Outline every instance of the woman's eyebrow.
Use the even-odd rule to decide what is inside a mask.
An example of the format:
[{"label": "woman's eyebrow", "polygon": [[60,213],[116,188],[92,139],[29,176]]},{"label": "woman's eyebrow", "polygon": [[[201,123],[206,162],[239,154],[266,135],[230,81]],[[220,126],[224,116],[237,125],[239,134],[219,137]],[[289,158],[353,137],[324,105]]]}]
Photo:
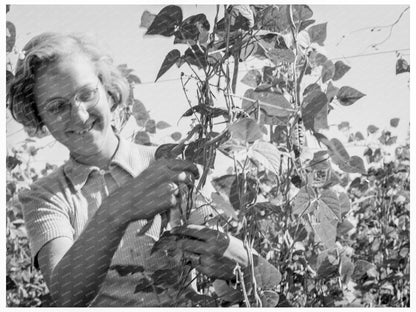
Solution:
[{"label": "woman's eyebrow", "polygon": [[80,91],[88,87],[89,87],[95,86],[94,83],[89,82],[91,83],[87,83],[80,87],[67,98],[68,97],[58,96],[58,95],[48,98],[44,101],[43,102],[44,105],[48,103],[53,100],[59,99],[63,99],[66,100],[71,99]]}]

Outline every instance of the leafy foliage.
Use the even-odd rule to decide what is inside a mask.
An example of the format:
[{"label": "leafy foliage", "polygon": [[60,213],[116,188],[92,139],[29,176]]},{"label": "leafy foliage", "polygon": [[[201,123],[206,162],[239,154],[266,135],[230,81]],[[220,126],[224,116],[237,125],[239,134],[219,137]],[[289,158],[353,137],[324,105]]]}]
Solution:
[{"label": "leafy foliage", "polygon": [[[315,49],[315,45],[324,45],[327,33],[327,23],[314,23],[312,9],[306,5],[232,5],[224,7],[224,18],[219,19],[219,7],[212,31],[205,15],[199,14],[183,19],[181,7],[168,5],[155,15],[146,11],[141,18],[141,27],[148,27],[146,35],[175,36],[173,44],[184,43],[189,46],[182,55],[178,49],[171,50],[162,62],[156,81],[174,65],[189,67],[194,73],[197,89],[196,104],[187,97],[190,106],[181,117],[195,120],[187,136],[175,131],[170,137],[177,143],[160,145],[155,157],[184,157],[202,166],[202,175],[195,188],[183,197],[184,213],[180,221],[181,225],[193,222],[218,227],[246,242],[279,270],[283,278],[271,274],[259,276],[249,266],[242,277],[255,280],[260,287],[250,287],[240,292],[228,292],[226,283],[197,273],[195,292],[186,292],[185,282],[190,270],[188,264],[176,272],[161,270],[145,275],[141,266],[114,267],[120,275],[143,274],[143,278],[136,286],[136,291],[160,292],[177,287],[184,295],[171,305],[212,306],[236,305],[313,307],[330,306],[409,306],[409,245],[410,210],[409,145],[398,146],[392,162],[385,162],[385,147],[397,144],[391,133],[384,131],[378,141],[378,148],[369,147],[362,157],[350,155],[341,141],[335,138],[328,138],[319,131],[328,127],[327,118],[335,101],[345,106],[352,105],[366,95],[352,87],[334,85],[352,68],[340,61],[334,63]],[[140,101],[132,98],[130,114],[135,118],[140,129],[134,135],[135,143],[151,145],[156,131],[169,128],[169,124],[153,119]],[[25,163],[15,154],[7,157],[8,179],[8,229],[24,229],[20,215],[14,215],[20,172]],[[251,70],[241,80],[251,88],[245,91],[240,106],[235,99],[239,64],[249,57],[269,61],[261,70]],[[14,285],[28,288],[31,284],[18,280],[24,269],[10,262],[8,273],[9,297],[16,296]],[[166,229],[154,247],[175,254],[176,240]],[[231,165],[226,175],[215,174],[215,160],[218,151],[229,158]],[[322,147],[309,158],[305,132],[312,133]],[[219,80],[217,87],[225,99],[225,107],[218,107],[211,82]],[[29,267],[27,245],[8,233],[8,241],[25,249],[25,268]],[[319,80],[301,89],[302,78],[317,72]],[[39,301],[22,296],[21,305],[40,305]],[[209,196],[201,191],[208,182],[214,188]],[[354,141],[365,140],[364,135],[358,132],[349,137]],[[338,125],[344,131],[349,131],[349,122]],[[379,128],[369,125],[368,134],[374,134]],[[131,84],[140,83],[137,77],[131,77]],[[399,121],[392,118],[391,126],[396,127]],[[123,69],[128,76],[132,72],[124,65]],[[261,285],[275,285],[270,289],[263,289]],[[225,124],[225,128],[217,129],[217,124]],[[34,173],[27,167],[26,176]],[[9,250],[13,258],[18,252]],[[29,154],[34,152],[28,148],[25,153]]]}]

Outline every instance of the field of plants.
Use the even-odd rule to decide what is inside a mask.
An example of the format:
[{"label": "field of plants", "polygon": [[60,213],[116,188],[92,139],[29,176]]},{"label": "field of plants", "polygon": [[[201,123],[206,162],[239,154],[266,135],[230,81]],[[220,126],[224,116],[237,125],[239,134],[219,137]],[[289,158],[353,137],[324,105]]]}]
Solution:
[{"label": "field of plants", "polygon": [[[333,62],[328,55],[321,54],[319,48],[325,44],[328,24],[314,21],[312,9],[306,5],[236,5],[226,7],[220,17],[220,6],[212,26],[203,13],[184,18],[180,7],[170,4],[156,14],[146,11],[141,18],[141,26],[147,28],[146,36],[159,35],[172,38],[172,49],[161,62],[156,81],[173,66],[190,68],[193,74],[180,77],[189,108],[181,117],[195,120],[188,133],[171,133],[172,143],[160,145],[156,157],[179,157],[193,161],[201,167],[201,177],[186,196],[187,200],[183,207],[182,225],[196,222],[190,218],[195,210],[210,208],[210,217],[198,222],[211,226],[220,226],[224,231],[241,239],[247,248],[254,248],[281,272],[281,280],[273,280],[277,287],[267,289],[268,281],[259,280],[250,270],[244,274],[257,286],[244,290],[244,300],[238,303],[222,295],[223,287],[201,274],[196,274],[195,283],[199,296],[187,298],[189,306],[223,306],[330,307],[410,307],[410,141],[399,145],[392,133],[401,121],[393,117],[384,131],[368,124],[367,133],[351,132],[347,121],[338,125],[339,130],[349,133],[348,146],[355,144],[366,145],[363,154],[351,156],[340,139],[327,137],[322,131],[328,128],[328,115],[339,106],[349,106],[366,96],[355,87],[341,84],[350,67],[342,61]],[[52,304],[41,273],[32,267],[26,231],[17,192],[57,168],[47,163],[41,171],[34,169],[31,161],[40,148],[37,143],[38,137],[46,134],[34,134],[28,129],[30,136],[7,155],[7,205],[7,306],[48,306]],[[151,139],[157,131],[169,128],[169,123],[152,119],[141,100],[134,98],[133,89],[141,81],[125,63],[118,67],[126,76],[132,89],[130,101],[116,111],[114,124],[120,131],[131,117],[138,123],[133,139],[137,144],[158,145]],[[268,63],[260,70],[254,69],[239,77],[239,68],[250,56]],[[8,21],[7,54],[19,53],[14,47],[16,32],[13,23]],[[220,154],[231,161],[226,175],[216,174],[216,158]],[[401,57],[396,64],[398,74],[409,72],[411,67]],[[169,282],[150,278],[147,282],[153,287],[170,287]],[[242,98],[236,95],[237,81],[242,81],[248,88]],[[197,100],[187,96],[187,89],[192,81],[197,87]],[[169,242],[169,232],[165,231],[156,247]],[[7,79],[13,79],[13,66],[8,63]],[[175,44],[188,45],[184,53],[174,48]],[[303,80],[313,76],[315,82],[305,85]],[[204,190],[209,183],[214,191],[207,194]],[[308,147],[313,142],[319,149]]]}]

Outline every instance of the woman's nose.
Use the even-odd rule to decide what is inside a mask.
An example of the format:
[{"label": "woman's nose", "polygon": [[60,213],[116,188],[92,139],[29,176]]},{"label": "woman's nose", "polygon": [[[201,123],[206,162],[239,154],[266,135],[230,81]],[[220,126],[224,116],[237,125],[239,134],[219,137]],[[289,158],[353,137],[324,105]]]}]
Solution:
[{"label": "woman's nose", "polygon": [[87,121],[89,117],[89,113],[84,104],[80,102],[74,101],[74,102],[71,106],[71,110],[70,114],[71,120],[72,122],[76,123],[78,122],[83,124]]}]

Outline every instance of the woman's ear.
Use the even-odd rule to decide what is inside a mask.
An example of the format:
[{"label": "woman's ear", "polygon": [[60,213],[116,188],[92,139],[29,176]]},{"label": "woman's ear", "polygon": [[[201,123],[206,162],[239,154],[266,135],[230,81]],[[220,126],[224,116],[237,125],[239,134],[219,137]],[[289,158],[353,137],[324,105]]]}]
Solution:
[{"label": "woman's ear", "polygon": [[110,111],[113,112],[117,107],[119,102],[116,95],[112,92],[111,91],[107,91],[107,97],[109,101],[110,105]]}]

